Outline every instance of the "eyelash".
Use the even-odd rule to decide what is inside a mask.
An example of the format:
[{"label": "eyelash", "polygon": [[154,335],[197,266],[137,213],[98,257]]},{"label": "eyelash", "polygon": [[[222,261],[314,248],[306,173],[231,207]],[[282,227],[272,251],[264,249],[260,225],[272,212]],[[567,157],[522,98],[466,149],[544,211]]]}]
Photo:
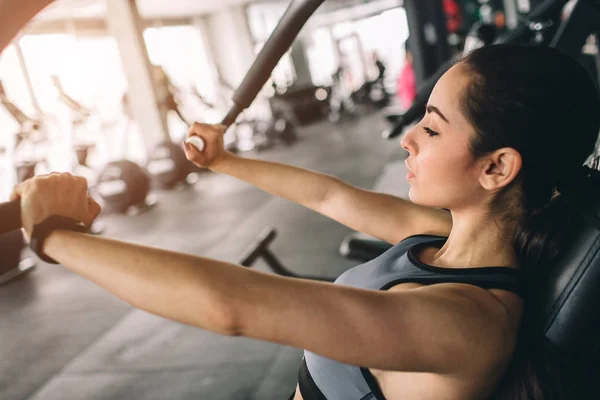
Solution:
[{"label": "eyelash", "polygon": [[424,127],[423,129],[427,134],[430,137],[438,136],[439,134],[428,127]]}]

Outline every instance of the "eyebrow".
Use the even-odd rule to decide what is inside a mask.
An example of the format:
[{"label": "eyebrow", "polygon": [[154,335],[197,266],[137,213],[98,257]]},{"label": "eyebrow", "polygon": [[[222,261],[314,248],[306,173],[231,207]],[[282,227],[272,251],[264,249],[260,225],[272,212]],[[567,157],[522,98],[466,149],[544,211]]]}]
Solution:
[{"label": "eyebrow", "polygon": [[428,105],[426,108],[427,113],[435,113],[439,115],[446,123],[450,124],[449,120],[444,116],[438,108],[432,105]]}]

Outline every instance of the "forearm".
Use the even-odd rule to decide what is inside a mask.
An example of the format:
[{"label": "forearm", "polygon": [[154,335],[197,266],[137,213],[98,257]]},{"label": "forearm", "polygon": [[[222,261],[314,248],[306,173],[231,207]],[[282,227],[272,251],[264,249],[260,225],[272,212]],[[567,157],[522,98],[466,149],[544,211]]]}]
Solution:
[{"label": "forearm", "polygon": [[49,4],[52,3],[52,0],[32,0],[25,2],[6,0],[0,1],[0,15],[9,15],[11,16],[10,20],[6,21],[0,31],[0,53],[14,38],[21,29],[38,13]]},{"label": "forearm", "polygon": [[226,174],[245,181],[271,194],[300,204],[318,212],[319,207],[327,196],[328,191],[340,181],[331,176],[292,166],[279,163],[244,158],[228,153],[224,158],[210,169],[216,172]]},{"label": "forearm", "polygon": [[240,291],[250,271],[228,263],[118,241],[65,231],[56,231],[46,239],[44,252],[77,274],[91,281],[136,307],[164,317],[226,335],[236,334],[234,310],[241,295]]}]

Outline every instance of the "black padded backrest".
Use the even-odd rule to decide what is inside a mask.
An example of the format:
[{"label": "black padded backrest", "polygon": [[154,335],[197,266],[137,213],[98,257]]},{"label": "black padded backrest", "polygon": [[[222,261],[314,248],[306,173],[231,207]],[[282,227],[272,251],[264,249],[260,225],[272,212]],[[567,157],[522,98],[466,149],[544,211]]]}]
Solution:
[{"label": "black padded backrest", "polygon": [[[541,295],[545,336],[552,346],[568,361],[579,363],[586,361],[596,366],[600,366],[600,182],[597,156],[588,175],[588,182],[591,194],[586,198],[581,196],[581,205],[577,209],[585,218],[583,227],[574,238],[574,243],[550,271],[549,279],[543,283]],[[596,0],[580,0],[575,5],[569,18],[563,21],[551,45],[578,59],[582,57],[581,48],[590,34],[598,31],[600,16],[600,2]],[[594,204],[590,206],[587,198],[593,199]],[[548,0],[548,5],[556,2]],[[597,148],[594,155],[598,156]]]},{"label": "black padded backrest", "polygon": [[598,362],[600,356],[600,209],[586,214],[582,228],[565,254],[550,270],[545,280],[541,284],[541,294],[544,329],[546,339],[551,345],[565,360],[575,362]]}]

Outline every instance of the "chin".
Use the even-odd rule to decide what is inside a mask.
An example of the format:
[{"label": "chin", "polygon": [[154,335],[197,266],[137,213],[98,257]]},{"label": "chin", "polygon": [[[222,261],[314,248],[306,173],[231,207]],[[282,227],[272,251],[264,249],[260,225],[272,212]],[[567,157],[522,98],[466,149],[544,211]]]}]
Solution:
[{"label": "chin", "polygon": [[411,188],[408,194],[408,199],[413,203],[422,206],[430,207],[435,208],[446,208],[448,206],[440,204],[443,202],[435,201],[436,199],[427,198],[426,196],[420,196]]},{"label": "chin", "polygon": [[413,203],[418,205],[427,206],[426,202],[423,201],[422,196],[417,195],[419,194],[414,193],[414,190],[411,188],[408,195],[408,199]]}]

